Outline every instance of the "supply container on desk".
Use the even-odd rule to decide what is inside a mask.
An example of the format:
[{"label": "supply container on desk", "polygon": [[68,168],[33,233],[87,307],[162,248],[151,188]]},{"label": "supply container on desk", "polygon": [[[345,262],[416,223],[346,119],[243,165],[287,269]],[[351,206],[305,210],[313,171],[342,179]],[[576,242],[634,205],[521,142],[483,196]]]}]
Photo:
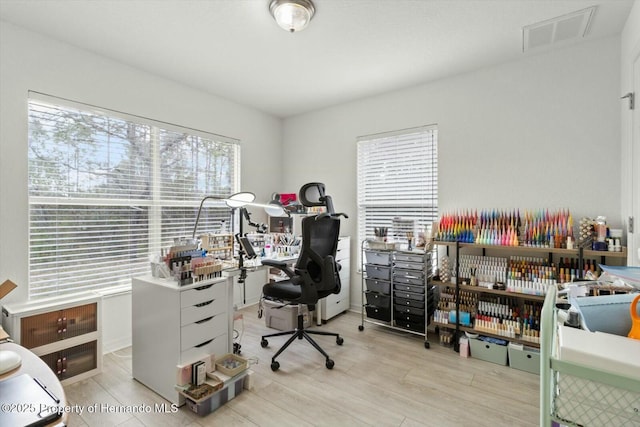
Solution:
[{"label": "supply container on desk", "polygon": [[[469,339],[471,357],[500,365],[506,366],[508,361],[508,355],[507,342],[503,340],[487,338],[487,337],[481,336],[477,338]],[[499,342],[503,342],[505,344],[499,344]]]}]

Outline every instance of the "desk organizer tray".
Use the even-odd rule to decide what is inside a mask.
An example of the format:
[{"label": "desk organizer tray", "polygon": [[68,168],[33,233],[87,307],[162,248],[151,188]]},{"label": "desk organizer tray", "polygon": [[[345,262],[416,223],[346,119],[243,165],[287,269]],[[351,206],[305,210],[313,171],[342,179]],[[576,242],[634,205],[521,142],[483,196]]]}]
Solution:
[{"label": "desk organizer tray", "polygon": [[365,293],[367,304],[376,306],[382,308],[386,308],[390,307],[391,296],[385,295],[375,292],[367,291]]},{"label": "desk organizer tray", "polygon": [[380,293],[387,295],[390,295],[390,282],[388,281],[367,278],[365,279],[367,290]]},{"label": "desk organizer tray", "polygon": [[232,377],[247,369],[248,367],[248,363],[246,359],[234,354],[229,353],[217,359],[215,364],[217,370],[227,375]]}]

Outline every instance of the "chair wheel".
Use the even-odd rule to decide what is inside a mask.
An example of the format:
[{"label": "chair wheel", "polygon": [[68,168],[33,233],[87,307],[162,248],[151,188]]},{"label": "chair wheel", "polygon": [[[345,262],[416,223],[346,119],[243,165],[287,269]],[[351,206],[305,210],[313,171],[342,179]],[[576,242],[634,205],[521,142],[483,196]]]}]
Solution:
[{"label": "chair wheel", "polygon": [[337,337],[336,340],[337,345],[342,345],[344,343],[344,339],[341,337]]},{"label": "chair wheel", "polygon": [[364,330],[364,326],[363,325],[359,325],[358,328],[359,331],[363,331]]},{"label": "chair wheel", "polygon": [[263,338],[261,341],[261,346],[262,348],[266,348],[268,346],[268,342],[267,340]]},{"label": "chair wheel", "polygon": [[279,362],[275,361],[274,360],[271,364],[271,370],[275,372],[276,371],[278,370],[280,366]]},{"label": "chair wheel", "polygon": [[424,342],[425,349],[429,349],[430,347],[430,343],[426,341],[425,340],[425,344]]},{"label": "chair wheel", "polygon": [[326,368],[329,369],[333,369],[335,363],[334,362],[332,359],[327,359],[326,362]]}]

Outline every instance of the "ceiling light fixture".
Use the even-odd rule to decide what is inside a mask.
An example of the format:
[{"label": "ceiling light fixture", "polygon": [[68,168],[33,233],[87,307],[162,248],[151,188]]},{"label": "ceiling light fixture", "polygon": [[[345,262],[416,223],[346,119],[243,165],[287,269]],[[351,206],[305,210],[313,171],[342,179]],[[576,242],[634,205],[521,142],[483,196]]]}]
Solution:
[{"label": "ceiling light fixture", "polygon": [[295,32],[303,30],[308,24],[314,15],[315,11],[315,6],[311,0],[270,0],[269,9],[272,15],[280,27],[289,32]]}]

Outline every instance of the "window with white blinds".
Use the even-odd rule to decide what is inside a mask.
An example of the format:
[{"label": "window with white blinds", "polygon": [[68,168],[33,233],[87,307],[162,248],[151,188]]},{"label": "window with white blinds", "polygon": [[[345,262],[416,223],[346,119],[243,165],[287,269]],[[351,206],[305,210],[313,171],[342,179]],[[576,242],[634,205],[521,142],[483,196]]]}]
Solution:
[{"label": "window with white blinds", "polygon": [[[28,105],[29,129],[29,297],[54,296],[127,284],[132,276],[149,273],[149,255],[160,253],[161,248],[170,246],[174,238],[191,237],[199,203],[205,195],[227,196],[239,190],[240,147],[237,140],[180,127],[118,112],[100,109],[38,94],[31,94]],[[229,208],[213,200],[205,204],[197,231],[219,231],[224,219],[229,224]]]},{"label": "window with white blinds", "polygon": [[429,225],[436,220],[438,212],[438,193],[437,126],[431,125],[399,131],[358,137],[357,157],[358,161],[358,227],[359,241],[374,238],[374,228],[381,227],[387,228],[387,241],[407,244],[407,232],[417,233],[426,231]]}]

